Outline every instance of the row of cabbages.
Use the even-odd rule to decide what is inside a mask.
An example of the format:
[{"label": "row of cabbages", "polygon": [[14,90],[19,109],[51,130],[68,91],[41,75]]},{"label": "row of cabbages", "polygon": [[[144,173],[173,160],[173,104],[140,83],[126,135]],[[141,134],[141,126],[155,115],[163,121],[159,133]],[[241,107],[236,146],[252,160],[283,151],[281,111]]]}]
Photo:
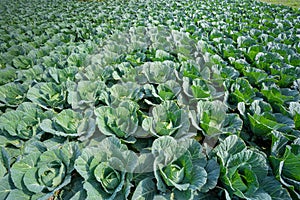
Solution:
[{"label": "row of cabbages", "polygon": [[[150,150],[145,150],[138,154],[132,150],[128,150],[128,145],[123,144],[115,136],[93,140],[81,150],[80,145],[75,142],[58,143],[58,138],[41,141],[33,140],[28,143],[25,151],[26,155],[19,160],[9,169],[10,173],[1,179],[2,190],[1,197],[9,199],[13,198],[24,199],[47,199],[51,197],[66,199],[164,199],[197,199],[201,198],[218,199],[218,193],[225,192],[226,198],[235,195],[241,198],[250,199],[256,199],[262,197],[266,199],[291,199],[288,193],[275,178],[271,172],[265,154],[251,148],[247,148],[244,142],[237,136],[233,135],[228,137],[209,153],[208,157],[202,152],[202,148],[198,141],[191,139],[177,140],[169,136],[163,136],[154,140]],[[284,179],[286,186],[291,186],[288,181],[294,176],[292,163],[295,156],[295,149],[299,148],[299,144],[293,143],[291,151],[286,151],[284,159],[279,162],[284,162]],[[7,155],[3,150],[0,157],[6,162]],[[216,187],[218,180],[225,188]],[[2,169],[9,164],[4,161]]]}]

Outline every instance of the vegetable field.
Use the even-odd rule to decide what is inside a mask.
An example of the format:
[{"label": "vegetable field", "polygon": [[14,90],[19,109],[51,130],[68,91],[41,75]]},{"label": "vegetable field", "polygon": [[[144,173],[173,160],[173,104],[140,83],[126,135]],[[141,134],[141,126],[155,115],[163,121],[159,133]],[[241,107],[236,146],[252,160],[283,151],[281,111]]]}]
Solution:
[{"label": "vegetable field", "polygon": [[70,0],[14,0],[0,0],[0,199],[17,200],[35,199],[52,200],[102,200],[128,199],[137,200],[185,200],[216,199],[279,200],[300,199],[300,11],[284,6],[273,5],[251,0],[125,0],[82,1]]}]

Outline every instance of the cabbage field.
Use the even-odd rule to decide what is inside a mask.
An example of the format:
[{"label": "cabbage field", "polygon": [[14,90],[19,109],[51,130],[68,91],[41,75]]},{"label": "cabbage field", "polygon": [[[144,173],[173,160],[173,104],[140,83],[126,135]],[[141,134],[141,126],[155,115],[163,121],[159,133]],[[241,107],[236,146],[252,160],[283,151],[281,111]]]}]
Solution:
[{"label": "cabbage field", "polygon": [[117,0],[88,1],[67,0],[0,0],[0,199],[15,200],[85,200],[153,200],[185,200],[216,199],[279,200],[300,199],[300,10],[249,0]]}]

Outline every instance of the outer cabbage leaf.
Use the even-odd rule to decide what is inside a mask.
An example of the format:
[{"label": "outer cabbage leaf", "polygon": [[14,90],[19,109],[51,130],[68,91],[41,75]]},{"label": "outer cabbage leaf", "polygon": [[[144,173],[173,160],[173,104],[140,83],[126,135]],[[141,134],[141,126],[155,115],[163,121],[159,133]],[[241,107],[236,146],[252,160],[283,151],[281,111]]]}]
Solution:
[{"label": "outer cabbage leaf", "polygon": [[172,100],[176,98],[180,93],[182,89],[178,82],[177,82],[173,80],[170,80],[158,85],[157,88],[157,95],[160,99],[165,101],[168,100]]},{"label": "outer cabbage leaf", "polygon": [[11,160],[10,156],[6,149],[3,147],[1,147],[0,158],[0,178],[2,178],[6,176],[10,170]]},{"label": "outer cabbage leaf", "polygon": [[142,26],[138,26],[136,27],[130,27],[129,32],[130,38],[131,36],[131,42],[130,40],[128,49],[129,51],[133,51],[137,49],[144,50],[146,50],[147,46],[149,46],[151,42],[150,38],[149,37],[147,27]]},{"label": "outer cabbage leaf", "polygon": [[171,29],[171,33],[174,41],[175,46],[174,53],[176,53],[178,57],[179,61],[183,61],[190,60],[194,59],[199,58],[202,56],[200,52],[198,51],[197,50],[197,41],[196,41],[190,37],[188,33],[182,31],[172,30]]},{"label": "outer cabbage leaf", "polygon": [[226,171],[224,175],[221,179],[225,184],[225,185],[230,186],[230,190],[236,195],[242,198],[250,198],[254,194],[259,191],[259,180],[265,178],[267,174],[268,170],[268,165],[267,165],[265,157],[258,153],[250,150],[246,150],[238,153],[229,158],[228,162],[226,164]]},{"label": "outer cabbage leaf", "polygon": [[294,121],[295,127],[295,129],[300,130],[300,103],[298,102],[291,102],[289,107],[290,113]]},{"label": "outer cabbage leaf", "polygon": [[19,55],[21,56],[16,57],[12,60],[13,64],[13,66],[17,69],[27,69],[33,66],[34,62],[33,59],[27,56]]},{"label": "outer cabbage leaf", "polygon": [[174,61],[175,59],[175,57],[169,53],[163,50],[158,49],[157,51],[156,49],[155,56],[155,60],[163,62],[163,61],[168,60]]},{"label": "outer cabbage leaf", "polygon": [[257,54],[260,52],[264,52],[266,51],[264,46],[260,45],[254,45],[252,46],[247,49],[246,56],[251,62],[254,62]]},{"label": "outer cabbage leaf", "polygon": [[282,88],[277,87],[279,86],[274,85],[270,86],[266,86],[264,83],[262,88],[261,93],[265,96],[268,101],[272,106],[275,111],[284,113],[285,109],[284,107],[286,103],[290,102],[291,101],[297,101],[298,98],[299,100],[299,92],[295,90],[293,90]]},{"label": "outer cabbage leaf", "polygon": [[271,52],[259,52],[255,57],[255,62],[254,62],[257,68],[267,71],[271,70],[269,68],[271,64],[279,64],[283,63],[283,58],[280,54]]},{"label": "outer cabbage leaf", "polygon": [[18,81],[20,81],[27,84],[32,84],[34,82],[40,82],[42,81],[42,77],[44,72],[44,67],[40,65],[34,65],[34,66],[28,69],[22,70],[18,70],[17,73]]},{"label": "outer cabbage leaf", "polygon": [[221,96],[222,96],[223,93],[218,91],[217,90],[212,84],[205,80],[204,79],[196,78],[192,80],[191,80],[188,78],[184,77],[183,80],[183,89],[185,93],[188,97],[197,99],[198,100],[210,100],[215,99]]},{"label": "outer cabbage leaf", "polygon": [[137,70],[128,62],[122,62],[122,63],[114,65],[114,71],[112,73],[112,77],[115,81],[116,80],[124,82],[136,82],[137,72]]},{"label": "outer cabbage leaf", "polygon": [[277,130],[282,131],[286,133],[288,133],[294,126],[293,120],[289,119],[291,118],[286,117],[279,113],[273,113],[273,109],[271,105],[268,103],[264,101],[260,100],[254,100],[251,104],[250,108],[249,109],[249,113],[247,113],[251,131],[255,134],[261,136],[269,136],[273,133],[271,132]]},{"label": "outer cabbage leaf", "polygon": [[67,59],[67,63],[69,67],[73,66],[77,67],[81,67],[85,66],[86,56],[88,55],[82,54],[72,53]]},{"label": "outer cabbage leaf", "polygon": [[130,62],[131,65],[135,67],[141,65],[146,62],[147,56],[145,53],[141,52],[133,52],[133,53],[126,55],[126,61]]},{"label": "outer cabbage leaf", "polygon": [[77,200],[86,199],[87,197],[86,191],[85,191],[83,187],[84,181],[84,179],[80,176],[73,176],[70,183],[64,187],[63,188],[59,193],[60,194],[56,195],[56,198],[64,199]]},{"label": "outer cabbage leaf", "polygon": [[132,196],[132,199],[140,200],[147,199],[154,199],[154,197],[157,193],[157,190],[154,181],[150,178],[146,178],[139,182],[139,183],[136,187],[136,188]]},{"label": "outer cabbage leaf", "polygon": [[252,117],[248,112],[248,118],[250,122],[250,127],[253,133],[257,135],[263,136],[267,136],[272,133],[271,132],[271,131],[280,129],[281,128],[285,127],[285,125],[277,122],[275,117],[273,117],[270,115],[266,113],[266,116],[262,115],[254,114]]},{"label": "outer cabbage leaf", "polygon": [[278,78],[278,83],[277,83],[279,87],[289,87],[291,84],[292,86],[293,81],[297,80],[297,79],[300,75],[300,71],[299,67],[295,67],[290,65],[285,65],[281,66],[275,65],[271,65],[273,66],[270,66],[271,75],[279,77]]},{"label": "outer cabbage leaf", "polygon": [[64,59],[66,58],[65,55],[64,55],[57,53],[53,53],[53,54],[48,56],[44,56],[41,60],[42,60],[41,63],[45,68],[53,67],[62,69],[62,68],[66,67],[66,62],[68,62]]},{"label": "outer cabbage leaf", "polygon": [[187,61],[181,62],[178,70],[182,75],[183,77],[187,77],[191,79],[199,78],[208,79],[210,75],[210,71],[205,67],[203,67],[196,62],[191,60],[189,60]]},{"label": "outer cabbage leaf", "polygon": [[80,69],[76,75],[76,79],[81,80],[99,81],[99,80],[110,83],[108,82],[114,79],[112,75],[114,71],[114,69],[111,65],[107,66],[104,67],[98,64],[91,64],[84,68]]},{"label": "outer cabbage leaf", "polygon": [[[0,198],[3,199],[9,199],[9,195],[10,197],[14,191],[14,188],[13,183],[12,183],[10,178],[9,175],[7,175],[3,177],[1,175],[0,182]],[[29,198],[29,196],[25,195],[23,195],[23,198],[26,199],[26,196],[28,200]]]},{"label": "outer cabbage leaf", "polygon": [[253,85],[258,86],[264,81],[265,82],[273,79],[268,78],[268,74],[263,70],[258,69],[253,67],[247,67],[247,68],[243,70],[244,77],[245,76],[246,76],[248,81]]},{"label": "outer cabbage leaf", "polygon": [[265,192],[266,191],[269,194],[272,200],[291,199],[292,199],[290,195],[287,190],[283,188],[279,181],[278,181],[272,176],[268,176],[262,181],[261,186]]},{"label": "outer cabbage leaf", "polygon": [[248,36],[239,36],[237,39],[237,44],[239,48],[245,48],[253,46],[256,44],[256,41],[252,38]]}]

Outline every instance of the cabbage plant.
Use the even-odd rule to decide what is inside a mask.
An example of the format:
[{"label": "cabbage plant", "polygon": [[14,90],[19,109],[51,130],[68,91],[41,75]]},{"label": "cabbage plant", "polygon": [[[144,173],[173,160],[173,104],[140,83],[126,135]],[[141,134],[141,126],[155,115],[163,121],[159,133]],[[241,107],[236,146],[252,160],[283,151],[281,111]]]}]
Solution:
[{"label": "cabbage plant", "polygon": [[115,84],[111,87],[107,89],[107,95],[104,95],[104,98],[107,105],[115,107],[119,106],[122,102],[123,101],[129,101],[127,100],[133,101],[137,101],[143,98],[144,94],[141,91],[141,86],[138,84],[134,82],[125,82],[127,83],[123,83]]},{"label": "cabbage plant", "polygon": [[249,120],[251,130],[254,134],[262,136],[268,136],[272,135],[272,131],[278,130],[280,131],[289,132],[294,126],[293,120],[290,119],[286,117],[279,113],[274,114],[273,112],[272,114],[273,109],[270,104],[263,101],[261,101],[255,100],[251,105],[249,109],[249,113],[247,113],[247,116]]},{"label": "cabbage plant", "polygon": [[27,89],[28,91],[28,86],[25,84],[23,84],[11,82],[0,86],[0,108],[8,106],[9,107],[16,107],[20,104],[25,100]]},{"label": "cabbage plant", "polygon": [[276,177],[279,181],[291,191],[291,194],[295,199],[300,198],[300,175],[299,177],[300,171],[299,173],[300,165],[300,140],[296,139],[291,145],[286,145],[284,153],[281,155],[274,155],[270,156],[270,160]]},{"label": "cabbage plant", "polygon": [[74,170],[74,164],[75,160],[79,155],[79,150],[77,144],[71,142],[61,146],[59,148],[51,149],[40,148],[39,151],[34,151],[20,158],[11,168],[11,173],[10,173],[12,181],[16,189],[10,191],[8,198],[12,198],[18,196],[22,196],[23,199],[48,199],[54,195],[58,191],[65,186],[70,183],[73,170]]},{"label": "cabbage plant", "polygon": [[[16,72],[17,70],[12,67],[7,67],[3,69],[4,68],[0,67],[1,68],[1,72],[2,74],[0,78],[0,85],[3,85],[12,81],[16,78]],[[0,65],[1,67],[1,63]]]},{"label": "cabbage plant", "polygon": [[[75,75],[78,71],[78,68],[74,67],[68,67],[61,69],[53,67],[48,67],[50,68],[43,69],[39,66],[37,66],[35,67],[36,71],[43,70],[43,74],[42,79],[44,82],[54,82],[58,84],[68,81],[74,81],[75,77]],[[36,75],[32,78],[34,78],[38,75]],[[39,67],[41,68],[39,69],[38,67]]]},{"label": "cabbage plant", "polygon": [[185,137],[189,136],[189,130],[190,124],[187,111],[185,109],[181,108],[177,105],[175,101],[165,101],[160,104],[154,106],[149,117],[145,117],[142,123],[142,126],[145,131],[148,131],[153,135],[157,137],[166,136],[166,135],[176,137],[176,138]]},{"label": "cabbage plant", "polygon": [[122,144],[120,140],[113,136],[106,138],[101,141],[87,147],[82,151],[82,153],[75,163],[75,167],[79,174],[83,177],[85,181],[83,187],[85,191],[80,192],[86,192],[87,196],[87,199],[103,199],[107,200],[120,199],[125,199],[128,197],[131,186],[132,173],[134,170],[137,163],[138,158],[136,154],[128,149],[126,145]]},{"label": "cabbage plant", "polygon": [[175,100],[181,96],[182,88],[178,82],[174,80],[169,80],[165,82],[157,85],[155,84],[146,84],[142,86],[142,90],[144,94],[143,98],[144,98],[145,103],[146,103],[149,105],[154,105],[160,102],[165,101],[171,100]]},{"label": "cabbage plant", "polygon": [[93,111],[91,110],[85,110],[83,113],[74,111],[70,109],[66,109],[55,115],[50,119],[45,119],[41,122],[40,127],[44,132],[54,134],[52,135],[67,137],[79,137],[79,140],[84,140],[92,136],[92,135],[95,131],[95,119],[93,119]]},{"label": "cabbage plant", "polygon": [[37,104],[43,108],[46,109],[58,109],[60,110],[64,108],[66,103],[67,93],[67,87],[66,83],[58,84],[56,84],[52,82],[40,82],[35,85],[28,90],[27,94],[27,98],[31,100],[32,102]]},{"label": "cabbage plant", "polygon": [[239,111],[244,118],[245,119],[245,123],[249,125],[250,130],[256,135],[261,137],[270,138],[274,136],[274,132],[279,131],[285,134],[294,135],[298,134],[292,129],[296,127],[291,115],[290,117],[288,112],[286,116],[281,113],[274,113],[273,108],[269,103],[261,99],[259,100],[254,100],[250,105],[250,107],[246,107],[245,103],[242,102],[238,104]]},{"label": "cabbage plant", "polygon": [[226,95],[227,101],[227,103],[230,107],[235,108],[239,102],[243,102],[247,105],[248,105],[254,101],[252,100],[256,97],[256,93],[257,89],[252,87],[248,81],[244,78],[238,78],[229,86],[228,87],[228,91]]},{"label": "cabbage plant", "polygon": [[172,137],[168,136],[162,136],[154,141],[152,147],[152,153],[155,157],[154,162],[154,173],[158,191],[165,193],[171,193],[177,199],[193,199],[196,191],[201,192],[207,192],[216,186],[220,170],[219,166],[215,160],[207,160],[206,156],[202,152],[202,147],[196,140],[188,139],[177,141]]},{"label": "cabbage plant", "polygon": [[[118,199],[146,200],[227,199],[299,199],[299,161],[300,115],[299,106],[300,94],[300,70],[299,11],[285,6],[273,5],[253,0],[214,1],[188,0],[117,1],[39,0],[0,0],[0,199],[45,199],[49,200]],[[60,143],[78,142],[81,154],[77,151]],[[222,100],[224,90],[226,99]],[[75,161],[76,169],[72,167]]]},{"label": "cabbage plant", "polygon": [[222,96],[223,95],[222,92],[217,91],[216,87],[211,83],[208,81],[201,78],[195,78],[191,80],[187,77],[183,77],[183,89],[185,93],[188,97],[192,99],[203,100],[211,100],[216,99]]},{"label": "cabbage plant", "polygon": [[[174,75],[175,71],[174,70],[175,63],[167,60],[168,61],[160,62],[156,62],[158,61],[152,62],[148,62],[138,68],[138,72],[142,73],[146,82],[156,84],[163,83],[169,80],[175,80],[176,78]],[[139,78],[139,80],[143,80],[142,78]],[[139,83],[144,83],[141,81],[139,81]]]},{"label": "cabbage plant", "polygon": [[177,82],[174,80],[170,80],[158,85],[157,88],[157,94],[159,98],[164,101],[169,100],[173,100],[177,98],[180,93],[181,93],[182,89],[178,82]]},{"label": "cabbage plant", "polygon": [[139,119],[138,121],[138,112],[139,108],[138,104],[132,101],[125,101],[119,104],[119,106],[115,108],[108,106],[102,106],[96,109],[95,110],[96,119],[97,125],[99,129],[104,135],[111,136],[115,136],[121,139],[128,141],[132,141],[133,137],[132,139],[133,133],[134,135],[138,128]]},{"label": "cabbage plant", "polygon": [[225,104],[220,101],[216,100],[211,102],[199,100],[197,104],[197,111],[191,110],[190,112],[190,116],[192,124],[195,128],[202,131],[204,135],[211,136],[215,136],[220,134],[231,133],[239,133],[242,128],[243,122],[237,114],[230,114],[226,113],[228,108]]},{"label": "cabbage plant", "polygon": [[68,103],[72,106],[72,109],[79,109],[84,110],[84,109],[93,107],[100,103],[102,100],[103,102],[102,96],[105,91],[106,87],[104,83],[100,81],[81,81],[76,84],[75,84],[68,88],[68,95],[67,99]]},{"label": "cabbage plant", "polygon": [[21,104],[20,104],[18,108],[9,112],[7,112],[0,116],[0,130],[2,130],[4,134],[7,138],[12,140],[15,138],[21,139],[22,140],[26,140],[30,139],[42,131],[39,127],[40,121],[46,118],[51,116],[53,114],[50,112],[44,113],[40,107],[30,102],[25,102]]},{"label": "cabbage plant", "polygon": [[249,149],[246,145],[242,139],[235,135],[232,135],[227,137],[217,146],[212,150],[212,155],[216,155],[221,166],[220,180],[224,186],[227,191],[229,196],[232,198],[236,196],[243,199],[271,199],[275,198],[286,199],[291,199],[290,195],[288,194],[287,190],[282,187],[279,182],[274,179],[274,176],[269,176],[269,171],[270,169],[266,157],[266,155],[261,152],[254,149]]},{"label": "cabbage plant", "polygon": [[291,102],[289,108],[291,117],[294,121],[295,128],[298,130],[300,130],[300,103],[298,102]]}]

